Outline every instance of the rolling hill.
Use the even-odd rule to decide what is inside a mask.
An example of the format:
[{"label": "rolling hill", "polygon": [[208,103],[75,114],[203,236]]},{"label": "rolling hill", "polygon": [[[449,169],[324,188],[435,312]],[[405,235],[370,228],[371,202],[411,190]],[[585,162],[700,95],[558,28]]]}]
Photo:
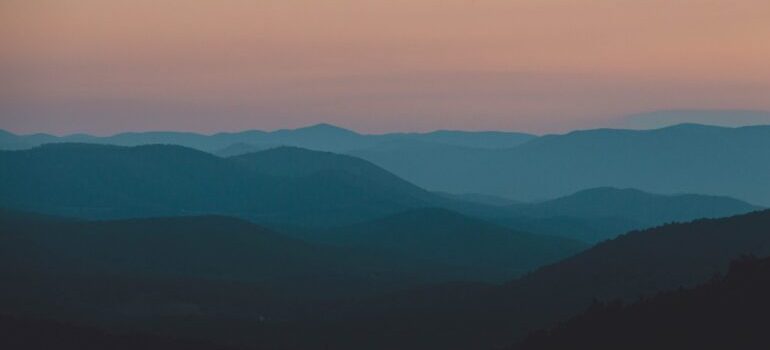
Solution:
[{"label": "rolling hill", "polygon": [[533,333],[522,343],[510,349],[639,349],[666,348],[691,349],[702,348],[728,348],[757,349],[765,347],[768,339],[765,325],[762,321],[770,311],[770,304],[767,297],[770,292],[770,259],[743,258],[732,263],[726,277],[720,277],[696,288],[667,292],[629,304],[615,302],[594,304],[585,312],[551,330]]},{"label": "rolling hill", "polygon": [[441,207],[503,225],[518,231],[547,234],[594,242],[634,229],[704,217],[726,216],[756,209],[748,204],[726,198],[702,196],[657,196],[630,190],[598,189],[551,201],[532,204],[522,203],[505,206],[479,203],[424,190],[364,160],[350,156],[291,147],[282,147],[226,158],[179,146],[153,145],[130,147],[88,144],[51,144],[28,150],[0,152],[0,205],[11,208],[75,217],[106,219],[155,216],[217,214],[240,217],[269,225],[283,224],[311,228],[342,226],[380,218],[407,210],[431,207]]},{"label": "rolling hill", "polygon": [[[497,204],[484,207],[478,207],[455,205],[456,209],[466,213],[500,225],[521,231],[552,235],[594,243],[613,238],[628,231],[653,227],[674,222],[684,222],[702,218],[718,218],[751,212],[762,208],[728,197],[687,194],[683,195],[659,195],[632,189],[621,189],[605,187],[585,190],[552,200],[530,203],[501,204],[499,200]],[[467,200],[474,201],[474,196]]]},{"label": "rolling hill", "polygon": [[672,222],[690,221],[694,219],[731,216],[757,210],[759,207],[728,197],[687,194],[681,195],[657,195],[633,189],[597,188],[580,191],[571,195],[547,201],[529,205],[519,205],[518,210],[529,215],[538,217],[551,216],[566,216],[582,218],[623,218],[652,226]]},{"label": "rolling hill", "polygon": [[223,345],[222,334],[229,332],[218,325],[233,324],[238,327],[279,324],[294,320],[313,318],[334,308],[338,300],[362,298],[429,284],[474,279],[487,273],[479,268],[436,263],[403,255],[360,249],[351,249],[312,244],[284,236],[247,222],[227,217],[207,216],[97,221],[76,220],[5,210],[0,210],[0,280],[4,281],[0,295],[0,306],[4,314],[28,318],[56,320],[70,324],[122,332],[164,333],[171,337],[197,339],[199,332]]},{"label": "rolling hill", "polygon": [[557,261],[587,248],[587,244],[569,239],[519,232],[443,209],[418,209],[400,213],[384,218],[318,233],[311,237],[304,238],[345,247],[380,251],[393,252],[443,264],[461,266],[473,266],[485,271],[497,281],[511,279],[539,266]]},{"label": "rolling hill", "polygon": [[[377,298],[369,304],[359,303],[347,310],[332,322],[302,327],[319,332],[306,335],[309,342],[318,342],[320,336],[330,347],[346,349],[362,348],[385,349],[397,348],[408,349],[439,348],[444,349],[501,348],[517,342],[530,331],[546,328],[580,313],[596,301],[635,300],[641,296],[650,296],[663,291],[692,287],[707,281],[716,274],[724,273],[731,260],[746,254],[762,257],[770,256],[770,210],[727,218],[699,220],[689,223],[673,224],[649,230],[633,232],[603,243],[558,263],[544,267],[521,278],[497,287],[482,286],[466,288],[460,292],[453,286],[444,293],[442,288],[433,289],[427,297],[424,291],[397,294],[388,299]],[[281,344],[283,335],[276,333],[273,345]]]},{"label": "rolling hill", "polygon": [[366,290],[402,283],[423,283],[432,279],[451,280],[459,277],[451,271],[463,269],[398,255],[379,254],[363,250],[343,249],[311,244],[284,236],[243,220],[217,216],[198,216],[97,221],[86,221],[56,218],[3,210],[0,217],[4,232],[1,236],[4,266],[11,267],[15,275],[25,271],[32,273],[64,270],[89,274],[114,274],[250,282],[287,293],[306,294],[311,288],[314,296],[355,293],[356,289]]},{"label": "rolling hill", "polygon": [[761,208],[742,201],[727,197],[688,194],[680,195],[658,195],[632,189],[597,188],[580,191],[567,196],[548,201],[533,203],[520,203],[509,206],[514,218],[500,221],[514,227],[530,228],[535,232],[551,233],[591,242],[598,242],[632,230],[653,227],[672,222],[687,222],[695,219],[724,217],[751,212]]},{"label": "rolling hill", "polygon": [[110,218],[201,214],[224,214],[264,222],[289,222],[299,225],[319,226],[350,223],[383,216],[411,208],[435,205],[445,199],[416,187],[369,163],[355,158],[292,148],[279,148],[245,156],[226,159],[184,147],[167,145],[152,145],[131,147],[85,144],[52,144],[29,150],[0,152],[0,206],[53,214],[91,218]]},{"label": "rolling hill", "polygon": [[577,131],[562,135],[548,135],[533,139],[517,147],[506,149],[466,149],[450,152],[442,150],[402,148],[373,148],[351,152],[351,154],[370,161],[417,185],[430,190],[458,193],[475,193],[497,195],[524,201],[537,201],[564,196],[582,190],[600,187],[634,188],[648,192],[668,194],[691,193],[728,196],[761,205],[770,205],[770,126],[759,126],[731,128],[686,124],[654,130],[626,130],[604,129]]}]

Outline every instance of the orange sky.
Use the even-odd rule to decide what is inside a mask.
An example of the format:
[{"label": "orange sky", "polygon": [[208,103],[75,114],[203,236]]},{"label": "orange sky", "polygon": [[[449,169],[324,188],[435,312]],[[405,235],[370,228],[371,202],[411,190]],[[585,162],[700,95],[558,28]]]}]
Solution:
[{"label": "orange sky", "polygon": [[329,122],[363,131],[453,129],[510,129],[537,132],[554,132],[602,125],[610,117],[661,109],[770,109],[770,0],[219,0],[0,0],[0,127],[21,132],[42,131],[60,133],[80,131],[107,133],[125,130],[171,129],[209,132],[252,128],[269,129]]}]

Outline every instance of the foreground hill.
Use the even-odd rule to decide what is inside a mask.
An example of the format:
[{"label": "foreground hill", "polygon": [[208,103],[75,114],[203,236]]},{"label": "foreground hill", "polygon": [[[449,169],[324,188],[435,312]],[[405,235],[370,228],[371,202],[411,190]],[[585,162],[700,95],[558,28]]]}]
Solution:
[{"label": "foreground hill", "polygon": [[370,161],[413,183],[430,190],[500,195],[518,200],[540,200],[559,197],[585,189],[600,187],[634,188],[655,193],[695,193],[730,196],[762,205],[770,204],[770,126],[759,126],[735,128],[714,127],[688,124],[653,130],[623,130],[603,129],[578,131],[562,135],[550,135],[537,138],[511,149],[484,150],[480,149],[451,152],[426,148],[416,151],[410,148],[367,149],[351,153]]},{"label": "foreground hill", "polygon": [[490,276],[497,276],[497,281],[512,278],[539,266],[557,261],[587,248],[586,244],[573,240],[550,236],[519,232],[443,209],[417,209],[376,220],[322,232],[306,238],[346,247],[393,252],[450,265],[479,267],[488,272]]},{"label": "foreground hill", "polygon": [[713,280],[696,288],[665,293],[627,305],[618,302],[594,304],[585,312],[552,330],[535,333],[512,349],[641,349],[666,348],[689,349],[719,348],[724,349],[758,349],[768,347],[767,325],[762,321],[770,312],[770,259],[757,260],[752,258],[745,258],[731,264],[730,269],[726,277]]},{"label": "foreground hill", "polygon": [[18,349],[35,350],[58,349],[99,350],[109,349],[114,350],[133,350],[137,349],[154,350],[226,350],[226,348],[196,341],[188,341],[145,334],[116,334],[92,328],[75,326],[59,322],[40,320],[34,320],[0,315],[0,348],[7,349]]},{"label": "foreground hill", "polygon": [[339,300],[363,298],[430,284],[473,279],[483,275],[484,270],[435,263],[406,256],[356,249],[345,249],[313,244],[285,237],[245,221],[215,216],[163,218],[104,221],[78,221],[3,210],[0,216],[0,280],[4,281],[0,294],[0,307],[4,314],[34,319],[47,319],[124,333],[164,334],[172,338],[206,339],[227,345],[236,339],[250,339],[254,330],[267,329],[291,321],[315,319],[333,309]]},{"label": "foreground hill", "polygon": [[682,195],[657,195],[633,189],[597,188],[578,192],[568,196],[526,206],[522,205],[518,208],[521,212],[536,216],[567,216],[583,218],[595,218],[610,217],[623,218],[653,225],[677,221],[689,221],[700,218],[709,218],[730,216],[756,210],[760,208],[742,201],[727,197],[688,194]]},{"label": "foreground hill", "polygon": [[46,213],[93,218],[110,218],[191,214],[226,214],[264,222],[289,222],[299,225],[319,226],[349,223],[382,216],[411,208],[429,206],[445,199],[408,183],[365,161],[355,158],[293,148],[279,148],[245,156],[226,159],[184,147],[164,145],[126,147],[86,144],[52,144],[29,150],[0,152],[0,205]]},{"label": "foreground hill", "polygon": [[53,273],[59,270],[88,274],[126,274],[130,275],[238,281],[258,284],[285,293],[304,294],[312,290],[314,296],[343,293],[348,294],[371,291],[387,285],[406,285],[438,280],[453,280],[461,276],[453,273],[462,269],[396,255],[380,254],[362,250],[342,249],[312,244],[286,237],[245,221],[226,217],[210,216],[137,219],[105,221],[81,221],[48,217],[3,210],[0,214],[0,222],[5,230],[1,236],[4,266],[13,268],[11,272]]},{"label": "foreground hill", "polygon": [[[435,298],[425,297],[424,293],[400,295],[388,300],[378,300],[369,305],[359,304],[336,321],[322,326],[308,326],[309,329],[321,329],[314,336],[322,337],[332,348],[411,349],[433,348],[454,349],[498,348],[510,345],[530,331],[549,327],[584,310],[596,300],[635,300],[639,297],[682,287],[691,287],[708,280],[718,273],[723,273],[731,260],[745,254],[752,254],[762,257],[770,256],[770,210],[730,218],[701,220],[685,224],[674,224],[624,235],[499,287],[480,287],[458,293],[433,290]],[[277,332],[275,345],[283,343]],[[322,341],[309,335],[308,342]]]},{"label": "foreground hill", "polygon": [[[17,229],[3,231],[0,257],[5,287],[0,292],[3,309],[36,317],[53,314],[64,320],[76,319],[103,327],[153,332],[167,336],[208,340],[220,344],[276,349],[334,348],[339,349],[415,349],[434,348],[457,349],[499,348],[515,343],[529,331],[550,327],[585,310],[595,301],[632,300],[664,291],[700,284],[721,273],[732,259],[742,255],[770,256],[770,210],[730,218],[702,220],[629,233],[501,286],[477,284],[449,284],[377,296],[370,292],[392,290],[449,270],[401,256],[395,264],[370,251],[355,251],[341,260],[325,253],[337,249],[293,241],[273,234],[252,232],[253,225],[230,219],[206,225],[207,218],[150,219],[102,222],[40,221],[28,215],[13,215],[1,225]],[[314,294],[346,292],[372,296],[327,306],[298,307],[291,291]]]}]

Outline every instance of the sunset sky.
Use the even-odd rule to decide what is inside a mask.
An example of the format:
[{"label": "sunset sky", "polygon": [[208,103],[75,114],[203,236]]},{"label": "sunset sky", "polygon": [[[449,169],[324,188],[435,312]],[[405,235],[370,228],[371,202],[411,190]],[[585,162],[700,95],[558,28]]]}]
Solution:
[{"label": "sunset sky", "polygon": [[640,112],[674,109],[737,109],[770,110],[770,0],[241,0],[0,0],[0,128],[17,132],[90,133],[105,134],[130,130],[185,130],[205,132],[286,128],[326,122],[365,132],[446,129],[502,129],[544,133],[605,125],[609,119]]}]

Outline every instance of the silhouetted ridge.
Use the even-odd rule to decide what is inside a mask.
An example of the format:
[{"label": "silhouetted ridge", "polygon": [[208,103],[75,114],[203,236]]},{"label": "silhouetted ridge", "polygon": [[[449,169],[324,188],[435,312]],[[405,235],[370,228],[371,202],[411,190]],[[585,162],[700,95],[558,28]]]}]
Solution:
[{"label": "silhouetted ridge", "polygon": [[110,349],[115,350],[133,350],[137,349],[156,350],[223,350],[227,348],[199,341],[183,340],[148,334],[117,334],[96,329],[72,325],[54,321],[42,320],[34,320],[3,315],[0,315],[0,347],[4,349],[15,349],[36,350],[59,349],[98,350]]},{"label": "silhouetted ridge", "polygon": [[[351,297],[396,290],[433,282],[447,282],[475,275],[481,270],[460,266],[451,266],[406,256],[358,249],[354,250],[313,244],[288,237],[243,220],[215,215],[95,221],[78,221],[0,209],[0,276],[8,283],[0,293],[0,303],[5,311],[16,310],[32,314],[43,311],[50,303],[75,306],[91,297],[100,297],[99,301],[81,313],[85,316],[111,315],[112,309],[141,296],[156,285],[159,293],[169,293],[170,305],[191,298],[202,307],[212,308],[209,317],[225,311],[230,318],[257,310],[270,318],[291,317],[289,301]],[[209,300],[197,294],[219,285],[223,288],[234,283],[233,297],[243,304],[243,311],[229,310],[216,299]],[[167,303],[152,299],[136,303],[138,308],[146,311],[148,317],[163,310]],[[14,300],[29,300],[41,306],[36,307],[25,304],[14,305]],[[117,283],[113,292],[101,291],[108,283]],[[137,289],[120,289],[134,280]],[[70,299],[61,299],[63,295],[78,295]],[[225,296],[227,292],[217,290],[216,295]],[[249,290],[253,293],[250,300],[247,293],[239,294]],[[91,281],[85,284],[71,282],[85,280]],[[200,283],[199,287],[181,283]],[[52,314],[62,310],[55,308],[50,310]],[[48,287],[38,291],[40,284]]]},{"label": "silhouetted ridge", "polygon": [[665,293],[627,305],[621,302],[595,303],[585,312],[550,331],[543,331],[532,334],[522,343],[512,348],[524,350],[533,349],[651,349],[656,348],[701,349],[722,348],[759,349],[768,346],[767,325],[763,322],[770,310],[770,259],[747,258],[732,262],[726,277],[713,280],[696,288]]}]

